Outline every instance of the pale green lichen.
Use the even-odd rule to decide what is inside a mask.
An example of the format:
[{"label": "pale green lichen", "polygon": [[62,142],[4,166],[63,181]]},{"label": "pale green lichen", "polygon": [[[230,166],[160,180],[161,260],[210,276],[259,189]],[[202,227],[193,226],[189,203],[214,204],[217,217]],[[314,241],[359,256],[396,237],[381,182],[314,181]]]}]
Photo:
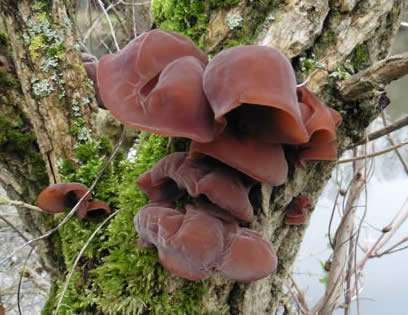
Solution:
[{"label": "pale green lichen", "polygon": [[51,94],[54,90],[54,89],[50,83],[50,81],[46,79],[42,80],[41,81],[34,77],[31,81],[34,95],[38,96],[39,97],[45,97]]},{"label": "pale green lichen", "polygon": [[242,25],[243,21],[243,20],[242,16],[236,13],[234,14],[227,14],[226,18],[226,22],[229,29],[232,30]]}]

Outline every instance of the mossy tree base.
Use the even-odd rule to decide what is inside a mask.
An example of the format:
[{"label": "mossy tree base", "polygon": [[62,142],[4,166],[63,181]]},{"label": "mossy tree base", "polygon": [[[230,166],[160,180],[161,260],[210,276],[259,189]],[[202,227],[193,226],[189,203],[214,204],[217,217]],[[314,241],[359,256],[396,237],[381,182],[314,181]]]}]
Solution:
[{"label": "mossy tree base", "polygon": [[[118,214],[96,237],[85,252],[64,295],[62,313],[101,314],[275,314],[279,307],[284,285],[287,280],[307,226],[288,226],[283,223],[286,207],[297,194],[306,194],[315,204],[333,169],[334,163],[308,163],[306,168],[291,164],[289,178],[285,185],[274,188],[260,184],[250,193],[257,219],[251,226],[273,242],[279,258],[279,265],[276,273],[265,279],[249,284],[241,284],[216,276],[202,282],[193,282],[173,277],[162,268],[154,249],[138,249],[132,216],[148,201],[136,187],[135,180],[139,175],[168,153],[168,139],[143,133],[135,162],[128,162],[120,154],[105,173],[93,194],[95,198],[106,201]],[[362,137],[365,128],[383,108],[383,97],[374,91],[352,101],[345,100],[336,88],[336,81],[367,67],[389,53],[391,38],[395,35],[402,9],[407,4],[400,0],[369,0],[351,7],[323,1],[318,4],[311,1],[193,1],[153,0],[153,14],[158,26],[187,34],[208,52],[214,53],[232,45],[256,43],[275,45],[291,57],[299,82],[311,75],[308,86],[330,105],[342,113],[344,121],[338,133],[339,152]],[[94,137],[91,113],[95,105],[91,87],[85,84],[86,77],[74,48],[74,40],[64,1],[18,1],[0,0],[0,11],[6,21],[21,89],[17,91],[21,123],[0,121],[7,128],[6,137],[13,140],[11,145],[24,144],[42,156],[50,180],[79,181],[89,185],[111,150],[106,139]],[[61,241],[57,250],[62,271],[70,270],[75,259],[88,237],[100,222],[101,218],[80,222],[75,217],[58,232]],[[55,307],[63,286],[62,280],[56,281],[43,314],[51,314]],[[341,27],[341,22],[353,20],[353,26],[348,28]],[[30,218],[27,223],[37,222],[44,231],[46,223]],[[25,126],[30,126],[35,137],[27,136]],[[32,184],[30,196],[35,195],[38,185]],[[64,46],[59,45],[58,36],[64,37]],[[16,167],[5,165],[11,174]],[[13,102],[8,102],[5,107],[8,111]],[[62,217],[56,217],[53,225],[60,221]],[[303,32],[295,32],[300,24]],[[5,154],[11,160],[12,152]],[[59,140],[68,137],[65,143]]]}]

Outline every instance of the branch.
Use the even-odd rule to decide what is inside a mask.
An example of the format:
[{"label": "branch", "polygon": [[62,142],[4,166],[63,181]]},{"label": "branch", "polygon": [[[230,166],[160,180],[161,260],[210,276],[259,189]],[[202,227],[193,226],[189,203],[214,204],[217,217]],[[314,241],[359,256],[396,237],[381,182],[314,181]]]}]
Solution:
[{"label": "branch", "polygon": [[[403,167],[406,174],[408,175],[408,164],[405,160],[399,149],[395,149],[395,152]],[[387,136],[387,138],[388,140],[392,146],[395,146],[396,144],[393,138],[389,133]],[[385,115],[383,111],[381,114],[384,126],[387,127],[388,123]]]},{"label": "branch", "polygon": [[343,81],[339,81],[336,87],[345,100],[355,100],[360,98],[365,94],[373,90],[382,89],[392,81],[400,78],[408,73],[408,54],[402,54],[389,57],[376,63],[370,67],[354,75]]},{"label": "branch", "polygon": [[375,140],[392,132],[400,129],[408,125],[408,116],[407,116],[387,126],[368,135],[367,138],[360,141],[352,144],[353,145],[348,148],[350,149],[362,144]]},{"label": "branch", "polygon": [[338,164],[347,163],[364,159],[366,159],[379,156],[380,155],[384,154],[397,149],[403,146],[408,144],[408,140],[404,142],[400,143],[390,147],[381,151],[376,152],[369,154],[364,155],[342,160],[337,161]]},{"label": "branch", "polygon": [[45,211],[40,208],[24,202],[20,201],[11,200],[3,196],[0,196],[0,205],[10,205],[14,206],[27,208],[27,209],[36,211],[46,213]]}]

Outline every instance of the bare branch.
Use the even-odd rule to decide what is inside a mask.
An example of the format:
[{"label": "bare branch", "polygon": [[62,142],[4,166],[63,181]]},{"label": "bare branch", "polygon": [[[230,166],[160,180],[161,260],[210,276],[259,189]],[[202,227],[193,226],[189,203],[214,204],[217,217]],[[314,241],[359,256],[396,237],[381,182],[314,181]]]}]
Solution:
[{"label": "bare branch", "polygon": [[336,87],[345,100],[352,100],[359,99],[367,93],[374,90],[382,89],[392,81],[400,78],[408,73],[408,54],[397,55],[392,56],[380,61],[368,68],[354,75],[343,81],[339,81]]},{"label": "bare branch", "polygon": [[3,196],[0,196],[0,205],[10,205],[14,206],[27,208],[27,209],[36,211],[41,212],[46,212],[40,208],[24,202],[20,201],[11,200]]},{"label": "bare branch", "polygon": [[369,134],[366,139],[364,139],[361,141],[353,144],[349,149],[353,148],[357,146],[377,139],[390,133],[400,129],[408,125],[408,116],[407,116],[381,129],[376,131]]},{"label": "bare branch", "polygon": [[393,245],[391,246],[387,249],[380,253],[376,253],[371,255],[370,258],[378,257],[378,258],[385,255],[395,253],[395,252],[407,249],[408,246],[406,246],[399,248],[398,247],[404,243],[408,242],[408,237],[406,237],[404,238]]},{"label": "bare branch", "polygon": [[408,144],[408,141],[406,141],[390,147],[381,151],[376,152],[368,154],[362,156],[352,157],[354,158],[345,159],[337,161],[337,163],[341,164],[343,163],[347,163],[364,159],[376,157],[380,155],[384,154],[399,148],[403,146]]},{"label": "bare branch", "polygon": [[101,0],[97,0],[97,1],[103,12],[106,18],[110,28],[112,38],[113,38],[114,43],[117,50],[118,51],[120,51],[120,48],[117,41],[114,29],[112,23],[108,14],[106,10],[102,1]]},{"label": "bare branch", "polygon": [[[400,149],[395,149],[395,152],[403,167],[406,174],[408,175],[408,164],[404,158],[399,150]],[[392,146],[395,146],[396,144],[393,138],[389,133],[387,136],[387,138],[388,140]],[[381,114],[384,126],[387,127],[387,120],[385,115],[383,111]]]}]

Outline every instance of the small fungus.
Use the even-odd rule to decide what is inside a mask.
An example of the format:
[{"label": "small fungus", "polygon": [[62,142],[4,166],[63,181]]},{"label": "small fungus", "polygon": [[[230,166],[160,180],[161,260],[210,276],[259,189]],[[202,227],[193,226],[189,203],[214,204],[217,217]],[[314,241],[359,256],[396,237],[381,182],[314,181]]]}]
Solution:
[{"label": "small fungus", "polygon": [[305,209],[308,209],[312,207],[312,205],[309,198],[305,195],[299,195],[292,200],[286,211],[285,222],[286,224],[291,225],[300,225],[305,224],[307,218],[306,216]]},{"label": "small fungus", "polygon": [[106,108],[102,101],[99,89],[97,82],[97,75],[98,59],[93,55],[87,53],[83,53],[81,54],[82,62],[87,73],[88,78],[93,82],[96,96],[97,103],[100,108],[106,109]]},{"label": "small fungus", "polygon": [[130,42],[126,47],[116,54],[103,56],[100,60],[97,73],[98,84],[104,104],[117,119],[125,125],[165,136],[176,136],[190,138],[200,142],[210,142],[221,130],[213,118],[213,113],[202,90],[202,75],[208,60],[206,55],[189,39],[179,34],[160,30],[154,30],[142,34]]},{"label": "small fungus", "polygon": [[[48,213],[60,213],[64,212],[66,208],[71,208],[85,195],[88,190],[88,187],[80,183],[61,183],[57,184],[53,184],[44,189],[37,198],[37,206]],[[105,202],[97,201],[90,202],[91,195],[89,194],[82,202],[76,212],[76,214],[80,220],[84,219],[88,212],[93,212],[97,210],[101,210],[106,213],[111,213],[109,206]]]},{"label": "small fungus", "polygon": [[302,164],[307,160],[333,160],[337,159],[336,134],[336,128],[342,123],[342,118],[339,113],[324,104],[311,92],[305,86],[297,88],[297,92],[301,108],[302,116],[306,126],[306,128],[310,136],[310,140],[306,143],[301,145],[301,151],[299,155],[299,159]]},{"label": "small fungus", "polygon": [[214,272],[219,272],[236,281],[243,282],[255,281],[270,275],[277,267],[277,258],[275,252],[270,243],[264,240],[260,234],[245,228],[240,228],[234,220],[225,220],[212,214],[214,205],[208,212],[205,204],[195,205],[187,205],[185,214],[180,212],[165,205],[152,203],[142,208],[135,217],[134,223],[141,239],[139,246],[144,247],[150,247],[155,246],[158,250],[160,261],[169,272],[180,277],[192,280],[202,280],[207,278]]},{"label": "small fungus", "polygon": [[138,178],[137,183],[140,189],[147,194],[151,201],[156,202],[172,202],[177,200],[187,191],[190,196],[197,197],[204,195],[213,203],[225,210],[233,216],[241,220],[251,222],[253,221],[253,209],[248,198],[248,194],[251,183],[244,183],[244,175],[229,167],[208,157],[195,160],[191,160],[187,159],[187,153],[183,152],[177,152],[169,155],[159,161],[154,167],[143,174]]}]

